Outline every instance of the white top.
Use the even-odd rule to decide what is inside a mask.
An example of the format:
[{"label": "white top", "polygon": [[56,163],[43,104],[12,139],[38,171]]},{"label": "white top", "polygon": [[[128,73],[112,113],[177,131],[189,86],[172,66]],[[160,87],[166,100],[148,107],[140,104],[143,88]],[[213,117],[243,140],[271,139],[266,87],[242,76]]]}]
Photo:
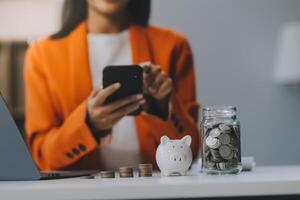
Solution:
[{"label": "white top", "polygon": [[[131,58],[131,52],[128,29],[119,33],[113,34],[88,34],[88,44],[89,60],[91,69],[93,85],[102,87],[102,72],[105,66],[110,65],[127,65],[132,63]],[[138,164],[140,160],[139,147],[137,139],[136,127],[133,117],[123,117],[113,128],[111,143],[106,146],[101,147],[100,151],[101,159],[103,166],[107,169],[117,169],[122,165],[132,165],[134,166]]]},{"label": "white top", "polygon": [[208,176],[203,174],[192,174],[185,176],[161,177],[158,173],[154,177],[140,178],[136,176],[133,178],[118,178],[118,176],[114,179],[100,179],[102,178],[90,179],[72,178],[68,179],[40,181],[0,181],[0,199],[28,199],[32,200],[37,199],[70,199],[75,200],[79,199],[83,200],[94,199],[152,199],[175,198],[198,198],[246,196],[281,195],[299,195],[298,198],[289,198],[292,199],[299,199],[300,193],[300,166],[279,166],[275,167],[256,167],[253,172],[243,172],[239,175]]}]

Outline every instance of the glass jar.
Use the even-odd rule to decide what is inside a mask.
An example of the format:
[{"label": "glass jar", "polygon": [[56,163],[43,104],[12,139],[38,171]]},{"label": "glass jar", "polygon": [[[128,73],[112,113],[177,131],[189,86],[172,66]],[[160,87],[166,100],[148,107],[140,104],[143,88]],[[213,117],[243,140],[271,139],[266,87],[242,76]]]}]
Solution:
[{"label": "glass jar", "polygon": [[237,118],[237,111],[236,107],[230,106],[226,106],[222,107],[210,107],[202,109],[202,120],[201,124],[202,142],[202,171],[207,174],[236,174],[240,173],[242,169],[241,160],[240,133],[240,124]]}]

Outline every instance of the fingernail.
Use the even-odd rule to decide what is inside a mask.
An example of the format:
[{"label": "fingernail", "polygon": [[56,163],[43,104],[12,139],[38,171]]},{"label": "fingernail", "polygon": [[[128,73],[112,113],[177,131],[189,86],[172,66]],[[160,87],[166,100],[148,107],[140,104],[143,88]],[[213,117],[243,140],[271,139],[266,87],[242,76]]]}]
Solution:
[{"label": "fingernail", "polygon": [[120,87],[122,85],[119,83],[115,83],[114,85],[114,89],[115,87],[116,89]]},{"label": "fingernail", "polygon": [[146,101],[147,100],[143,100],[139,102],[140,105],[144,104]]},{"label": "fingernail", "polygon": [[136,94],[136,99],[140,99],[144,97],[143,96],[142,94],[138,94],[137,96]]},{"label": "fingernail", "polygon": [[156,88],[150,87],[149,90],[153,93],[155,93],[157,91]]}]

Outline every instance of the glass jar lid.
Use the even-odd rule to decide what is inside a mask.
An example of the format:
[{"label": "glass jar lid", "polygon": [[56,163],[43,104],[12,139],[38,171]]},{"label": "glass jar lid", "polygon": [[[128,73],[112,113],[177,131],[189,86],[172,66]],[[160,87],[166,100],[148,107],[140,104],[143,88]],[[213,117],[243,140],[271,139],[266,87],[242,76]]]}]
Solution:
[{"label": "glass jar lid", "polygon": [[217,107],[207,107],[203,108],[202,113],[203,113],[203,117],[235,117],[237,114],[237,108],[234,106],[221,106]]}]

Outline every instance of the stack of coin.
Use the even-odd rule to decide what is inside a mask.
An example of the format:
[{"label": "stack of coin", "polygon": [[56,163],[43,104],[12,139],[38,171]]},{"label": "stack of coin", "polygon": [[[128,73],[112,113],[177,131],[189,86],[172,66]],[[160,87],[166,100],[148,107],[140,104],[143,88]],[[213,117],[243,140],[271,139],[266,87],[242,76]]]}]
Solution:
[{"label": "stack of coin", "polygon": [[139,164],[138,168],[139,176],[140,177],[152,177],[152,164]]},{"label": "stack of coin", "polygon": [[230,170],[238,166],[241,161],[240,148],[240,138],[239,125],[226,124],[222,123],[218,123],[204,129],[203,135],[204,133],[203,156],[203,168],[220,171],[225,170]]},{"label": "stack of coin", "polygon": [[96,177],[93,175],[89,175],[80,177],[82,179],[94,179]]},{"label": "stack of coin", "polygon": [[120,178],[134,177],[133,176],[133,169],[132,167],[124,166],[126,167],[121,167],[119,168],[119,172]]},{"label": "stack of coin", "polygon": [[115,178],[115,172],[113,171],[101,171],[100,174],[101,178]]}]

